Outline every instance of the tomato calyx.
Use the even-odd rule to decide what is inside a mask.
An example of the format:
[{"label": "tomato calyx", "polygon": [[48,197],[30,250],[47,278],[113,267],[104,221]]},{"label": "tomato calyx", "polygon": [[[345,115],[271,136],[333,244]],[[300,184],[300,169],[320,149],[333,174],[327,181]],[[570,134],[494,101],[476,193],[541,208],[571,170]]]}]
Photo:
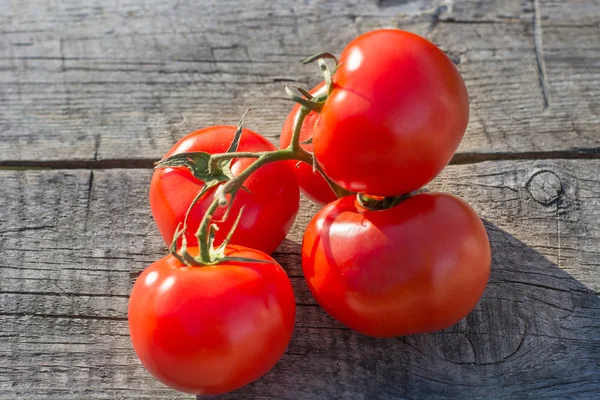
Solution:
[{"label": "tomato calyx", "polygon": [[[302,64],[307,64],[316,60],[323,76],[326,86],[326,90],[325,92],[315,96],[311,95],[308,91],[300,87],[294,86],[284,86],[285,91],[290,99],[301,105],[301,108],[305,108],[311,111],[318,113],[320,112],[325,102],[333,89],[333,76],[338,65],[337,58],[332,54],[328,52],[320,52],[302,60]],[[334,60],[335,66],[334,70],[332,71],[324,60],[326,58]],[[302,94],[302,97],[295,94],[293,88]]]},{"label": "tomato calyx", "polygon": [[[265,262],[267,261],[250,258],[226,256],[226,250],[237,227],[241,218],[244,208],[242,207],[231,229],[224,240],[219,246],[215,247],[214,244],[216,233],[219,229],[218,225],[214,223],[209,224],[207,234],[208,247],[207,248],[208,254],[203,257],[201,255],[195,256],[191,255],[187,250],[187,240],[185,234],[187,228],[184,224],[180,224],[176,230],[171,244],[169,250],[172,255],[179,260],[182,264],[190,266],[205,266],[216,265],[222,262],[232,261],[235,262]],[[179,252],[177,250],[177,244],[180,237],[182,242]],[[229,213],[231,207],[229,204],[224,220]]]},{"label": "tomato calyx", "polygon": [[[191,204],[195,205],[198,201],[209,189],[220,184],[220,183],[229,181],[234,178],[230,168],[234,157],[229,156],[234,153],[237,155],[245,153],[235,153],[237,151],[243,130],[243,121],[246,115],[252,109],[247,109],[242,116],[239,122],[232,141],[223,158],[204,152],[189,152],[176,154],[156,162],[155,169],[171,167],[184,167],[188,169],[194,177],[204,183],[202,189]],[[261,153],[247,153],[246,156],[260,156]],[[187,220],[189,213],[189,209],[185,219]]]},{"label": "tomato calyx", "polygon": [[391,196],[387,197],[379,196],[373,196],[365,194],[357,194],[356,198],[361,207],[371,211],[377,211],[384,210],[395,207],[413,195],[418,192],[413,192],[397,196]]}]

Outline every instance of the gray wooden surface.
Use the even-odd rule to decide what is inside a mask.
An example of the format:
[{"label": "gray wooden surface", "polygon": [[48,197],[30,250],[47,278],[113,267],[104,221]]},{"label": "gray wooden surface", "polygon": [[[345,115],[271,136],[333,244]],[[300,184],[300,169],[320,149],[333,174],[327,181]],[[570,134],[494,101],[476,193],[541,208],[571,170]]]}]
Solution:
[{"label": "gray wooden surface", "polygon": [[306,201],[292,232],[275,255],[291,276],[298,302],[297,330],[285,356],[267,377],[225,398],[317,399],[510,398],[600,398],[600,29],[600,2],[596,0],[534,0],[228,1],[110,0],[84,1],[0,0],[0,361],[0,399],[48,399],[193,398],[165,388],[144,371],[130,346],[126,318],[127,297],[133,281],[143,268],[164,254],[165,248],[153,224],[146,196],[151,164],[179,138],[197,128],[216,123],[234,124],[247,107],[253,108],[246,125],[275,140],[290,104],[285,100],[281,84],[294,82],[309,86],[319,81],[314,67],[298,65],[300,57],[324,49],[339,52],[356,34],[380,27],[400,27],[426,36],[442,47],[458,65],[470,90],[472,113],[468,131],[454,161],[429,188],[454,193],[471,203],[485,220],[493,250],[492,280],[475,311],[454,327],[435,334],[378,340],[352,333],[330,318],[316,305],[303,283],[299,252],[302,230],[317,209]]}]

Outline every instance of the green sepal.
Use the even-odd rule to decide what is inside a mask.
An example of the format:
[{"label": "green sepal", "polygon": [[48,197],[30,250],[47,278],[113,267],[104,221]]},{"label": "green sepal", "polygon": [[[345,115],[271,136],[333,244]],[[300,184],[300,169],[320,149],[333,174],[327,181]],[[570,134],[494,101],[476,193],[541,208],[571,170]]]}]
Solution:
[{"label": "green sepal", "polygon": [[243,123],[244,119],[247,114],[252,109],[247,109],[242,116],[239,122],[231,144],[226,152],[228,153],[232,153],[237,151],[243,130]]},{"label": "green sepal", "polygon": [[248,188],[243,185],[240,188],[246,192],[250,194],[252,194],[252,193]]},{"label": "green sepal", "polygon": [[290,99],[311,110],[318,113],[322,108],[324,104],[316,102],[315,103],[314,98],[310,100],[300,96],[296,95],[292,89],[288,86],[284,86],[284,90]]},{"label": "green sepal", "polygon": [[274,263],[274,261],[260,259],[256,259],[240,257],[234,257],[224,256],[210,262],[202,262],[198,257],[194,257],[194,262],[201,266],[213,266],[229,261],[233,262],[252,263]]},{"label": "green sepal", "polygon": [[291,87],[296,89],[297,90],[308,100],[312,100],[314,97],[314,96],[304,89],[298,86],[292,85],[291,86]]},{"label": "green sepal", "polygon": [[180,167],[186,167],[192,174],[196,178],[207,183],[215,181],[218,183],[228,181],[233,177],[229,167],[229,160],[225,160],[221,162],[214,163],[211,159],[211,154],[204,152],[187,152],[173,155],[157,162],[155,168]]},{"label": "green sepal", "polygon": [[[210,240],[211,259],[222,259],[225,255],[225,251],[226,247],[229,243],[240,221],[245,207],[242,207],[225,239],[223,241],[216,249],[213,245],[214,240]],[[210,231],[209,232],[209,238],[211,238]]]},{"label": "green sepal", "polygon": [[245,262],[243,263],[274,263],[274,261],[260,259],[256,259],[240,257],[233,257],[225,256],[220,259],[221,262],[224,261]]},{"label": "green sepal", "polygon": [[314,54],[302,60],[301,61],[302,64],[307,64],[312,62],[316,60],[329,58],[330,59],[334,60],[335,64],[339,64],[337,59],[332,53],[328,52],[320,52],[315,54]]}]

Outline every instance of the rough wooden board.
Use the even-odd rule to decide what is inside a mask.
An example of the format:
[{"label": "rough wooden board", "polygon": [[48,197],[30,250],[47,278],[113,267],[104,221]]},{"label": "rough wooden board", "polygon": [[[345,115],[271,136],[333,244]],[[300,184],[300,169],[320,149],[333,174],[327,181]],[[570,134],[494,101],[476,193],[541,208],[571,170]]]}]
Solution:
[{"label": "rough wooden board", "polygon": [[[290,274],[299,303],[297,326],[290,348],[275,369],[263,379],[227,398],[330,399],[449,397],[489,398],[594,398],[600,389],[600,289],[598,253],[600,238],[600,161],[526,161],[522,162],[489,162],[449,167],[431,186],[432,190],[446,190],[465,198],[485,219],[493,249],[493,276],[482,301],[464,321],[440,333],[379,341],[353,333],[328,317],[313,301],[302,281],[299,252],[302,229],[317,208],[306,203],[289,239],[275,255]],[[75,170],[67,171],[0,171],[0,181],[3,188],[0,204],[0,398],[107,398],[190,398],[164,388],[141,368],[129,344],[126,319],[127,296],[134,278],[148,263],[164,254],[164,246],[153,226],[146,199],[149,170]]]},{"label": "rough wooden board", "polygon": [[[317,81],[313,68],[297,66],[297,59],[323,47],[338,51],[356,34],[379,27],[401,27],[427,36],[443,47],[462,69],[472,97],[472,119],[457,162],[494,158],[598,158],[600,5],[595,0],[517,0],[417,0],[269,2],[247,1],[243,10],[237,1],[180,1],[98,0],[91,5],[73,0],[57,2],[0,0],[0,165],[36,165],[34,160],[48,160],[52,166],[147,166],[182,135],[203,125],[235,122],[247,106],[255,107],[247,125],[275,139],[289,104],[282,96],[281,84],[297,80],[308,86]],[[457,193],[471,202],[486,219],[494,251],[494,270],[488,291],[476,311],[460,324],[441,333],[389,340],[373,340],[350,332],[321,312],[305,288],[299,265],[299,238],[313,208],[306,211],[276,256],[289,271],[299,302],[296,335],[285,357],[268,376],[230,398],[413,398],[418,397],[593,398],[600,389],[600,316],[598,272],[599,165],[597,161],[488,162],[449,168],[432,187]],[[148,213],[145,189],[150,171],[73,171],[0,171],[0,364],[0,398],[190,398],[161,387],[140,367],[130,347],[124,310],[130,285],[143,267],[164,253]]]},{"label": "rough wooden board", "polygon": [[35,164],[35,160],[54,161],[56,165],[74,165],[63,162],[139,159],[98,165],[147,166],[187,132],[212,124],[234,124],[248,106],[254,109],[246,124],[275,141],[290,104],[283,95],[282,84],[296,82],[309,87],[319,80],[314,66],[301,67],[296,60],[323,48],[339,52],[350,39],[362,32],[381,27],[399,27],[425,35],[440,45],[459,65],[469,88],[472,102],[471,122],[457,161],[462,162],[491,154],[498,158],[539,156],[564,157],[597,157],[599,152],[600,92],[600,12],[594,0],[567,2],[540,0],[477,1],[473,0],[290,1],[245,1],[241,8],[238,1],[180,1],[98,0],[92,4],[75,0],[57,2],[0,0],[0,155],[3,165]]}]

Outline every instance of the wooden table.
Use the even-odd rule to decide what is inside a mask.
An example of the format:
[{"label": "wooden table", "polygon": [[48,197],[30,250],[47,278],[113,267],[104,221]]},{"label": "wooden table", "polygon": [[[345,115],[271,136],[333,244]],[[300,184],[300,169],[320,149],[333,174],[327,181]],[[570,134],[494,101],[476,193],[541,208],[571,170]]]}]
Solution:
[{"label": "wooden table", "polygon": [[192,398],[163,387],[143,369],[131,348],[125,311],[132,283],[141,270],[166,252],[150,215],[147,194],[152,163],[186,133],[211,124],[235,124],[246,108],[254,108],[245,124],[276,142],[281,124],[291,105],[281,88],[284,83],[310,87],[320,79],[315,66],[300,66],[298,59],[322,49],[338,52],[357,34],[381,27],[397,27],[424,35],[444,49],[458,65],[469,88],[472,109],[469,128],[454,160],[429,188],[454,193],[471,203],[485,220],[493,250],[492,276],[482,301],[464,321],[439,333],[383,340],[364,337],[340,326],[318,307],[306,289],[301,272],[299,250],[303,228],[317,208],[305,200],[294,229],[275,255],[290,274],[299,304],[294,338],[285,356],[266,377],[227,398],[320,399],[471,398],[600,398],[600,2],[596,0],[442,0],[324,1],[62,0],[0,0],[0,399],[122,399]]}]

